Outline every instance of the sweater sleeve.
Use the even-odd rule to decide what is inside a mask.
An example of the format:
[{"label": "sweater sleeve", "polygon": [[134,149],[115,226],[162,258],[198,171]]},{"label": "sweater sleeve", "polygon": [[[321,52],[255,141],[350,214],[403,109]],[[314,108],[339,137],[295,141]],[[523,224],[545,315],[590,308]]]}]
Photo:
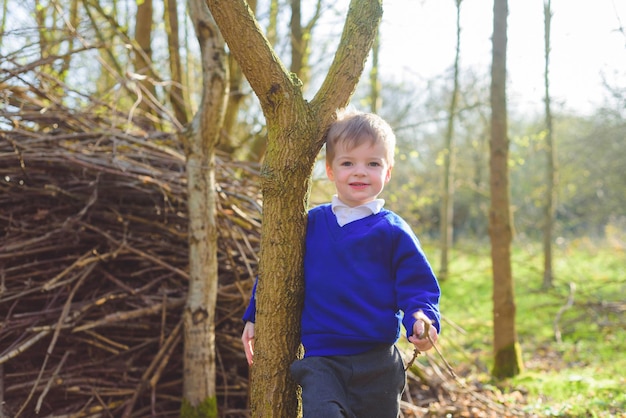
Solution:
[{"label": "sweater sleeve", "polygon": [[255,322],[256,306],[256,292],[258,281],[258,276],[255,280],[254,285],[252,291],[251,298],[242,318],[244,322]]},{"label": "sweater sleeve", "polygon": [[439,308],[440,288],[438,282],[429,262],[426,257],[417,238],[408,224],[399,218],[397,227],[394,232],[394,266],[396,281],[396,289],[399,307],[404,313],[403,324],[407,332],[407,337],[411,335],[415,321],[414,314],[421,310],[432,322],[433,326],[440,332],[440,313]]}]

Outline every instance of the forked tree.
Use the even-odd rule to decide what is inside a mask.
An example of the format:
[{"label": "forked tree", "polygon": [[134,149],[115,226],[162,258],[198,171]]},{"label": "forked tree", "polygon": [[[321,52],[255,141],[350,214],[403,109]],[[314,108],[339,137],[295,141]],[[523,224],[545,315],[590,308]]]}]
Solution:
[{"label": "forked tree", "polygon": [[251,408],[253,417],[298,417],[297,387],[289,375],[289,365],[297,358],[300,339],[299,329],[303,290],[303,270],[304,240],[311,174],[316,157],[322,146],[324,132],[335,117],[336,110],[347,105],[363,70],[382,16],[382,0],[351,0],[339,46],[327,75],[320,88],[310,101],[304,100],[302,84],[297,75],[288,71],[263,33],[254,15],[244,0],[207,0],[208,5],[232,54],[238,62],[260,103],[267,124],[268,142],[262,170],[263,218],[257,299],[255,361],[251,371]]},{"label": "forked tree", "polygon": [[187,300],[183,315],[184,326],[183,381],[183,397],[181,417],[217,417],[215,323],[215,311],[217,300],[218,277],[216,208],[217,194],[215,178],[215,152],[223,122],[228,92],[228,66],[225,44],[204,0],[189,0],[189,10],[199,44],[201,55],[202,79],[202,94],[200,106],[182,138],[185,148],[188,197],[189,229],[188,234],[189,256],[189,280]]}]

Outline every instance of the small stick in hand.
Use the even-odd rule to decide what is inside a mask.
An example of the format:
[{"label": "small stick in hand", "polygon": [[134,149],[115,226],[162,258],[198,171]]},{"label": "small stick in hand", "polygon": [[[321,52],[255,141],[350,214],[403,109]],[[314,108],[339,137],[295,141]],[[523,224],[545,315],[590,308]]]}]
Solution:
[{"label": "small stick in hand", "polygon": [[[434,343],[430,336],[430,327],[432,326],[432,322],[424,313],[420,310],[413,315],[415,319],[424,323],[424,329],[422,333],[418,336],[420,339],[427,338],[431,343],[434,347]],[[412,358],[406,366],[405,370],[408,370],[414,363],[417,357],[420,353],[416,346],[414,349],[414,353]]]}]

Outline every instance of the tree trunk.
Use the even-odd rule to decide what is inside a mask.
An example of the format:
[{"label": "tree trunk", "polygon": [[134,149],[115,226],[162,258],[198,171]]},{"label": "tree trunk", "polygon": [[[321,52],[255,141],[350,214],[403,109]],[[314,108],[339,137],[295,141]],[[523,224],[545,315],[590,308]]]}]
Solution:
[{"label": "tree trunk", "polygon": [[492,373],[495,378],[511,377],[518,374],[522,368],[521,352],[517,338],[515,323],[515,305],[513,280],[511,268],[511,254],[512,228],[509,199],[508,164],[508,151],[509,145],[507,128],[506,83],[507,17],[508,13],[507,0],[494,0],[494,15],[491,81],[491,104],[490,179],[491,203],[489,221],[489,230],[491,241],[491,253],[493,273],[494,365]]},{"label": "tree trunk", "polygon": [[278,22],[279,4],[279,0],[270,0],[269,5],[269,13],[268,26],[266,30],[268,40],[271,46],[275,46],[277,42],[278,38],[277,31]]},{"label": "tree trunk", "polygon": [[454,124],[459,92],[459,71],[461,31],[460,20],[461,0],[456,0],[457,13],[456,18],[456,50],[453,75],[453,89],[449,109],[449,113],[443,152],[443,170],[444,168],[443,179],[442,198],[440,212],[441,258],[440,263],[439,280],[444,281],[448,275],[449,254],[453,241],[453,228],[455,181],[454,175],[455,161],[454,128]]},{"label": "tree trunk", "polygon": [[293,73],[298,75],[300,79],[304,78],[302,74],[306,46],[303,35],[303,30],[301,22],[301,0],[291,0],[290,40],[291,42],[291,62],[290,71]]},{"label": "tree trunk", "polygon": [[180,53],[180,49],[177,0],[165,0],[164,9],[164,19],[168,40],[169,62],[171,78],[171,83],[169,86],[169,98],[175,117],[181,125],[186,125],[188,121],[188,108],[183,91],[182,67]]},{"label": "tree trunk", "polygon": [[2,5],[2,12],[0,20],[0,48],[2,48],[3,44],[4,35],[6,32],[6,23],[8,7],[8,1],[10,0],[3,0]]},{"label": "tree trunk", "polygon": [[335,110],[346,105],[362,72],[382,14],[381,0],[352,0],[340,44],[328,74],[314,98],[308,103],[303,97],[301,84],[284,66],[263,34],[244,0],[207,0],[208,4],[232,53],[236,58],[261,104],[268,128],[268,146],[263,166],[262,186],[264,203],[255,334],[255,361],[251,371],[251,415],[255,417],[297,417],[299,412],[297,389],[289,374],[289,366],[297,358],[300,341],[300,317],[302,304],[304,239],[311,172],[317,155],[323,144],[323,134],[335,116]]},{"label": "tree trunk", "polygon": [[309,47],[311,38],[311,33],[321,14],[322,6],[321,0],[318,0],[315,11],[312,18],[307,24],[303,26],[301,20],[302,16],[301,11],[301,0],[291,0],[291,4],[292,14],[290,23],[291,35],[291,52],[292,56],[290,70],[292,73],[296,74],[302,83],[302,88],[306,89],[310,80],[310,68],[309,63],[310,51]]},{"label": "tree trunk", "polygon": [[[103,68],[99,73],[96,82],[96,91],[101,92],[109,91],[117,83],[118,79],[124,72],[118,60],[118,56],[114,53],[116,40],[112,28],[108,25],[103,25],[99,22],[106,14],[99,3],[90,4],[86,1],[83,5],[84,11],[90,22],[90,24],[94,31],[96,40],[107,46],[106,48],[98,48],[99,59]],[[117,11],[115,6],[109,12],[112,21],[118,22]],[[124,86],[127,91],[129,97],[134,93],[128,89],[128,86]]]},{"label": "tree trunk", "polygon": [[47,58],[49,45],[48,40],[47,31],[45,30],[46,26],[46,10],[49,10],[46,6],[42,4],[40,0],[35,0],[35,21],[36,21],[39,33],[39,42],[40,56],[43,62]]},{"label": "tree trunk", "polygon": [[150,79],[153,75],[151,70],[152,60],[151,39],[153,19],[153,13],[152,0],[144,0],[138,3],[135,25],[135,41],[137,45],[134,52],[134,67],[135,71],[139,76],[136,81],[138,86],[137,92],[139,103],[139,107],[144,113],[141,118],[138,118],[138,125],[142,126],[146,129],[152,129],[154,126],[153,118],[151,118],[153,97],[156,97],[156,91],[153,83]]},{"label": "tree trunk", "polygon": [[370,109],[372,113],[377,113],[382,105],[382,101],[380,93],[379,66],[380,38],[380,28],[379,28],[376,35],[372,49],[372,64],[369,75],[370,79]]},{"label": "tree trunk", "polygon": [[[230,53],[229,56],[229,94],[222,131],[218,145],[219,149],[232,156],[239,147],[239,145],[235,140],[235,134],[234,130],[236,126],[239,110],[242,103],[246,96],[243,91],[243,86],[244,78],[240,67],[238,63]],[[248,4],[253,13],[256,11],[256,0],[249,0]]]},{"label": "tree trunk", "polygon": [[185,329],[183,399],[181,417],[217,417],[215,354],[215,310],[217,297],[218,277],[216,207],[215,160],[215,150],[223,120],[228,92],[228,67],[224,41],[203,0],[189,0],[189,10],[200,46],[203,78],[202,99],[197,113],[189,126],[184,139],[188,185],[189,233],[189,285],[187,301],[183,315]]},{"label": "tree trunk", "polygon": [[545,140],[547,165],[546,166],[546,200],[544,204],[543,241],[544,259],[543,288],[548,288],[553,287],[552,249],[555,207],[557,183],[556,154],[553,132],[553,125],[549,85],[549,62],[551,45],[550,40],[551,25],[552,13],[550,0],[544,0],[544,25],[545,31],[544,35],[545,57],[544,77],[545,95],[545,108],[546,136]]}]

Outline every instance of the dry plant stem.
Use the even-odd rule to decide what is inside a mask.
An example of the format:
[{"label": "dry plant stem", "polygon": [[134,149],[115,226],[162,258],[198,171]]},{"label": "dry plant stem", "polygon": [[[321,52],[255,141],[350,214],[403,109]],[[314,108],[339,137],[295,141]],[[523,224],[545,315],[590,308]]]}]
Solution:
[{"label": "dry plant stem", "polygon": [[40,340],[48,335],[51,331],[51,329],[46,329],[48,330],[43,330],[34,335],[16,348],[10,351],[4,355],[0,357],[0,365],[16,357],[21,354],[27,350]]},{"label": "dry plant stem", "polygon": [[[452,368],[443,355],[439,348],[436,344],[432,339],[429,332],[432,325],[432,321],[420,310],[414,314],[415,320],[421,320],[424,324],[424,330],[420,337],[421,338],[426,337],[431,344],[434,348],[441,359],[444,363],[448,371],[453,378],[457,378],[456,374]],[[414,351],[414,355],[407,368],[411,366],[414,362],[417,357],[421,352],[416,348]]]},{"label": "dry plant stem", "polygon": [[48,380],[46,385],[38,399],[35,410],[38,415],[41,409],[41,405],[51,386],[59,372],[63,366],[67,358],[71,351],[66,351],[54,371],[52,375]]},{"label": "dry plant stem", "polygon": [[85,324],[74,328],[72,332],[79,332],[102,326],[109,325],[116,322],[125,322],[130,320],[152,315],[159,312],[166,307],[169,309],[180,307],[184,304],[185,298],[169,300],[163,303],[157,303],[147,307],[127,312],[117,312],[106,316],[100,320]]},{"label": "dry plant stem", "polygon": [[560,308],[555,317],[554,323],[553,327],[557,343],[561,344],[562,340],[561,331],[559,326],[559,322],[564,312],[572,307],[574,303],[574,297],[576,286],[574,282],[569,282],[569,292],[568,299],[565,305]]},{"label": "dry plant stem", "polygon": [[[421,339],[426,336],[429,341],[433,346],[435,345],[430,336],[430,328],[432,325],[432,321],[420,310],[413,315],[416,320],[424,322],[424,329],[422,333],[419,337]],[[411,367],[421,352],[415,347],[412,359],[410,360],[405,368],[406,371]]]}]

